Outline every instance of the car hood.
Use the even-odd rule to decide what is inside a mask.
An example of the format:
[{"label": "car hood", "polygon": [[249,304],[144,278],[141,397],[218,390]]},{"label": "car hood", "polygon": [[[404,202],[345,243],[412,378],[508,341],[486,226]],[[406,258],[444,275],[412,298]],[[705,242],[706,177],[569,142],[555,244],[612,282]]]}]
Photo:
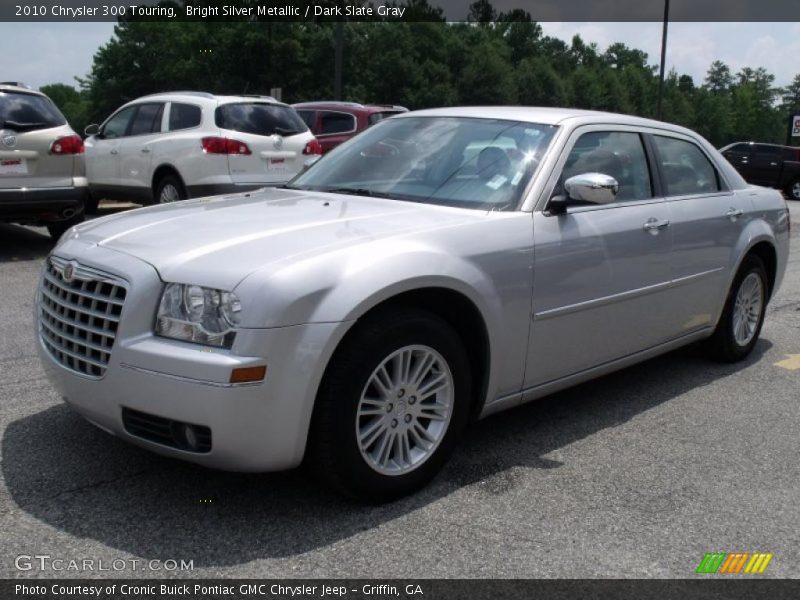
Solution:
[{"label": "car hood", "polygon": [[165,281],[200,284],[231,290],[247,275],[272,263],[313,256],[351,246],[358,246],[389,237],[467,224],[485,216],[485,212],[391,200],[335,194],[269,188],[245,194],[197,199],[122,213],[88,222],[77,228],[70,238],[87,244],[101,246],[131,255],[151,264]]}]

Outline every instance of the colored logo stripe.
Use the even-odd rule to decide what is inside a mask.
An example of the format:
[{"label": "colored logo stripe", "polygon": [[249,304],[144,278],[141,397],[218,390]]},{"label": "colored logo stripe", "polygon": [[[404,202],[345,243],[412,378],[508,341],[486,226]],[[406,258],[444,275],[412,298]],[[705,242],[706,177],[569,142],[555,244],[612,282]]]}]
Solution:
[{"label": "colored logo stripe", "polygon": [[764,572],[767,566],[773,557],[773,553],[706,553],[696,571],[699,574],[738,574],[742,572],[750,574],[759,574]]}]

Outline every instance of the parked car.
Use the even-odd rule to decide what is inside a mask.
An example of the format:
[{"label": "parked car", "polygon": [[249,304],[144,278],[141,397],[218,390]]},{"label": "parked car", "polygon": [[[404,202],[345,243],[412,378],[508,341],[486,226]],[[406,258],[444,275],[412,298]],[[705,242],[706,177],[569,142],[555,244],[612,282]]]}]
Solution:
[{"label": "parked car", "polygon": [[325,153],[362,131],[386,118],[408,111],[405,107],[394,105],[366,105],[350,102],[328,101],[299,103],[292,105],[304,121],[319,140]]},{"label": "parked car", "polygon": [[86,130],[87,175],[93,199],[108,197],[146,204],[171,202],[187,198],[250,190],[287,181],[300,171],[310,156],[321,154],[320,145],[294,110],[268,96],[217,96],[202,92],[169,92],[142,97],[121,107],[101,125],[90,125]]},{"label": "parked car", "polygon": [[53,237],[58,237],[70,227],[83,220],[85,202],[88,188],[84,170],[84,147],[82,139],[73,131],[60,111],[46,95],[20,84],[8,82],[0,84],[0,221],[24,224],[45,225]]},{"label": "parked car", "polygon": [[800,200],[800,147],[796,147],[750,142],[741,142],[728,145],[721,149],[722,153],[749,183],[770,187],[783,190],[790,199]]},{"label": "parked car", "polygon": [[242,471],[286,470],[306,459],[341,491],[371,501],[387,500],[420,488],[442,467],[468,421],[532,400],[690,343],[705,340],[711,355],[728,362],[744,359],[757,343],[767,304],[781,283],[787,263],[790,228],[786,203],[777,191],[751,187],[711,145],[689,129],[629,116],[567,109],[486,107],[425,110],[398,115],[374,126],[285,185],[239,195],[141,209],[79,225],[60,242],[46,262],[37,301],[39,353],[58,395],[88,420],[120,438],[162,454],[217,468]]}]

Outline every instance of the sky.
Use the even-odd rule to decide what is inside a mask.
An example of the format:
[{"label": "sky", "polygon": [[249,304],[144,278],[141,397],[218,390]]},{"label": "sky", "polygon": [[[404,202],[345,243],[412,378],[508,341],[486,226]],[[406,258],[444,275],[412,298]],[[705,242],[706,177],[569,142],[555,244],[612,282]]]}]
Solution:
[{"label": "sky", "polygon": [[[776,76],[775,85],[786,86],[800,70],[800,22],[784,23],[670,23],[668,36],[667,69],[675,68],[681,74],[690,74],[697,84],[702,83],[709,65],[715,60],[721,60],[730,66],[734,73],[744,66],[763,67]],[[89,72],[94,54],[99,47],[108,42],[113,33],[113,23],[4,23],[0,24],[0,78],[5,81],[22,81],[35,88],[50,83],[76,85],[75,76],[82,77]],[[577,33],[587,42],[596,42],[601,51],[611,44],[618,41],[647,52],[649,64],[659,64],[662,23],[541,23],[545,34],[569,41]]]}]

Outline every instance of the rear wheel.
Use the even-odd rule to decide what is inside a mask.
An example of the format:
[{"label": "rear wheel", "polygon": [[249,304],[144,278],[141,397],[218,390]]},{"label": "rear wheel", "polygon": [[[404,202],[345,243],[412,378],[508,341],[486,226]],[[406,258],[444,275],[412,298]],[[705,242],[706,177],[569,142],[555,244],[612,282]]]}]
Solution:
[{"label": "rear wheel", "polygon": [[763,322],[768,299],[768,280],[766,271],[760,258],[752,254],[745,257],[729,292],[723,312],[716,329],[709,341],[710,352],[713,357],[724,362],[734,362],[744,359],[752,350],[758,339]]},{"label": "rear wheel", "polygon": [[330,363],[318,396],[309,445],[309,459],[321,475],[343,493],[364,501],[381,502],[397,498],[421,488],[441,469],[467,422],[470,398],[470,378],[467,357],[460,339],[451,326],[431,313],[408,308],[369,317],[347,338]]},{"label": "rear wheel", "polygon": [[798,177],[788,186],[786,190],[787,196],[791,199],[800,201],[800,177]]},{"label": "rear wheel", "polygon": [[186,199],[187,195],[183,185],[179,178],[173,175],[167,175],[160,179],[156,188],[155,201],[160,204],[169,203]]}]

